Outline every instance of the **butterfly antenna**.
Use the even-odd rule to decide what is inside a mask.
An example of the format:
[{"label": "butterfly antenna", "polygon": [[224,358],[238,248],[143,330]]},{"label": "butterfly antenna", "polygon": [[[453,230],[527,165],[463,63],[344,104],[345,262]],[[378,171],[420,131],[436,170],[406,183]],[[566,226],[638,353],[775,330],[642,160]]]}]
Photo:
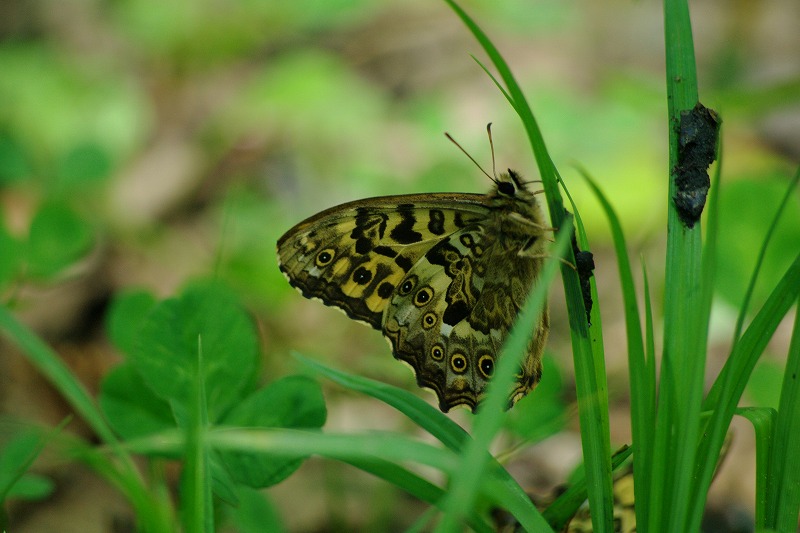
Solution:
[{"label": "butterfly antenna", "polygon": [[[463,152],[489,179],[496,183],[498,181],[487,173],[475,159],[455,140],[449,133],[445,132],[445,136]],[[493,158],[493,166],[494,164],[494,156]]]},{"label": "butterfly antenna", "polygon": [[494,148],[492,135],[491,130],[492,123],[491,122],[487,124],[487,132],[489,140],[491,152],[492,160],[492,164],[493,174],[496,182],[496,161]]}]

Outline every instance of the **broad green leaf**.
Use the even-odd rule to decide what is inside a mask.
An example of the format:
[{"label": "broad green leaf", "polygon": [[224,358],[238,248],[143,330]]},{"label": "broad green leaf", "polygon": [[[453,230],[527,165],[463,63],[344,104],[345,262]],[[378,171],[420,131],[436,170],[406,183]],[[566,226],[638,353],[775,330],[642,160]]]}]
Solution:
[{"label": "broad green leaf", "polygon": [[156,433],[175,426],[175,420],[166,401],[156,395],[146,384],[130,363],[122,363],[106,375],[101,384],[99,399],[100,407],[112,428],[124,439],[128,440]]},{"label": "broad green leaf", "polygon": [[115,295],[106,318],[106,329],[111,340],[118,349],[127,354],[132,354],[138,341],[140,330],[148,314],[156,305],[156,299],[150,292],[143,290],[128,290]]},{"label": "broad green leaf", "polygon": [[32,276],[47,277],[54,275],[80,258],[90,249],[94,239],[93,232],[89,225],[83,220],[68,206],[58,203],[47,203],[42,206],[32,220],[29,232],[27,251],[28,268]]},{"label": "broad green leaf", "polygon": [[185,423],[192,395],[194,377],[197,372],[199,340],[203,343],[203,371],[210,421],[216,423],[232,408],[241,401],[242,396],[253,383],[258,357],[258,345],[253,323],[231,292],[218,285],[195,285],[178,297],[161,302],[150,312],[141,329],[138,341],[129,359],[150,388],[158,395],[169,402],[180,425]]},{"label": "broad green leaf", "polygon": [[[277,381],[259,390],[244,400],[232,410],[224,420],[225,425],[247,427],[320,428],[325,422],[327,413],[321,389],[316,381],[303,376],[290,376]],[[280,458],[262,454],[253,454],[233,452],[222,452],[222,459],[234,479],[252,488],[261,488],[273,485],[285,479],[302,463],[302,459],[290,458]]]}]

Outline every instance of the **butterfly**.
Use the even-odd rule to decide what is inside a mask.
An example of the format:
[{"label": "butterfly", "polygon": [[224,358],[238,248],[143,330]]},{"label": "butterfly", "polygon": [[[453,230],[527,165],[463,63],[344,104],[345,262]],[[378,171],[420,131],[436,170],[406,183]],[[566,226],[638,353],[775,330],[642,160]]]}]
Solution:
[{"label": "butterfly", "polygon": [[[488,194],[438,193],[378,197],[354,201],[325,210],[293,226],[277,242],[278,264],[288,281],[306,297],[340,309],[350,317],[381,331],[391,346],[394,357],[411,365],[420,386],[434,390],[442,412],[461,404],[475,411],[494,372],[497,357],[519,310],[542,270],[547,230],[540,205],[521,177],[511,169],[493,179],[494,185]],[[533,389],[542,375],[541,355],[549,332],[549,316],[546,305],[530,337],[526,355],[508,397],[509,407]]]},{"label": "butterfly", "polygon": [[[305,296],[343,310],[348,316],[382,331],[391,345],[395,357],[411,365],[419,385],[435,391],[442,412],[460,404],[475,410],[493,373],[498,354],[518,312],[541,272],[546,238],[541,208],[518,174],[511,170],[499,176],[489,194],[439,193],[380,197],[355,201],[325,210],[294,226],[277,241],[278,263],[287,280]],[[528,344],[527,354],[509,396],[510,406],[534,388],[541,376],[541,355],[549,332],[549,315],[545,307]]]}]

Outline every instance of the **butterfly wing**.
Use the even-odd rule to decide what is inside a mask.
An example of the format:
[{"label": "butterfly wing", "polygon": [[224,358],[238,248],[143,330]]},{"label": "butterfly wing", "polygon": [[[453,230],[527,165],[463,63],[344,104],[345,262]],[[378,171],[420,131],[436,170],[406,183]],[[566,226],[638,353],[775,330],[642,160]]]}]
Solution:
[{"label": "butterfly wing", "polygon": [[426,252],[437,243],[462,228],[485,218],[489,210],[482,194],[436,194],[389,196],[355,201],[326,210],[298,224],[279,239],[277,247],[279,267],[291,284],[306,297],[320,299],[324,304],[342,309],[350,318],[364,322],[377,329],[382,327],[384,310],[399,283]]},{"label": "butterfly wing", "polygon": [[[433,389],[439,399],[440,409],[446,412],[455,405],[466,405],[474,410],[483,395],[494,368],[495,361],[510,329],[533,284],[540,274],[541,258],[519,256],[520,246],[509,246],[489,219],[457,231],[433,246],[420,258],[401,281],[386,311],[383,332],[391,343],[396,357],[409,363],[415,370],[419,385]],[[546,308],[531,338],[526,357],[509,398],[512,404],[536,386],[541,374],[541,356],[548,332],[548,316]]]}]

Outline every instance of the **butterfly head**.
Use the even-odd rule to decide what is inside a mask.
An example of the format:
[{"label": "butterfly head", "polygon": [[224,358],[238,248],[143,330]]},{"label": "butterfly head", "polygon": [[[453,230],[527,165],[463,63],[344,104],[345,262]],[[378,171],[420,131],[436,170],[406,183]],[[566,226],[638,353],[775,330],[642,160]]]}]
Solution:
[{"label": "butterfly head", "polygon": [[508,169],[508,173],[502,173],[492,180],[495,184],[495,188],[490,195],[502,204],[508,205],[510,203],[522,202],[522,203],[535,205],[534,197],[539,191],[533,192],[528,189],[529,182],[524,181],[520,175],[514,170]]},{"label": "butterfly head", "polygon": [[519,191],[523,191],[527,192],[527,188],[520,175],[516,172],[508,168],[508,173],[501,174],[499,178],[495,179],[495,183],[497,187],[497,191],[501,196],[515,197]]}]

